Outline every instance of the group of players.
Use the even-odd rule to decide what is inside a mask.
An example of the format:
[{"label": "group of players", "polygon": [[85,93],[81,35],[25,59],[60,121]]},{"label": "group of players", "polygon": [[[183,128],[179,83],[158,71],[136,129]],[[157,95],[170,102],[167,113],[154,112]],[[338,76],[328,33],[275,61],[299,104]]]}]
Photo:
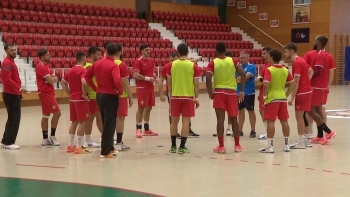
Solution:
[{"label": "group of players", "polygon": [[[284,57],[293,61],[293,76],[281,63],[282,53],[279,49],[263,48],[263,57],[266,63],[261,69],[260,76],[256,77],[249,72],[227,53],[225,44],[220,42],[216,46],[217,57],[208,64],[206,76],[206,84],[209,97],[213,102],[217,118],[217,134],[219,145],[213,151],[217,153],[227,153],[224,144],[224,129],[225,111],[228,115],[229,125],[231,125],[235,142],[234,151],[240,153],[243,149],[239,142],[242,128],[237,119],[239,112],[246,107],[249,113],[249,106],[254,105],[255,98],[245,94],[246,83],[261,85],[258,98],[260,112],[267,132],[258,138],[267,140],[267,147],[258,150],[263,153],[274,153],[273,149],[275,129],[274,125],[277,117],[282,124],[285,146],[284,151],[288,152],[292,149],[302,149],[312,146],[309,139],[313,143],[328,144],[337,134],[328,128],[323,117],[322,105],[329,92],[329,85],[332,81],[335,67],[332,56],[324,50],[328,40],[323,36],[318,36],[315,40],[314,49],[306,54],[303,59],[297,55],[297,46],[293,42],[284,47]],[[91,153],[90,148],[102,147],[101,158],[114,158],[122,151],[131,149],[122,142],[125,117],[128,116],[128,107],[134,105],[129,82],[129,73],[126,65],[122,62],[123,54],[123,47],[118,44],[107,42],[104,47],[106,52],[105,57],[101,60],[102,50],[95,46],[90,47],[87,55],[81,51],[76,54],[77,64],[63,77],[61,82],[64,92],[70,96],[70,118],[72,122],[69,131],[69,141],[67,152],[73,152],[77,154]],[[138,104],[136,116],[136,137],[159,135],[150,129],[149,122],[151,109],[155,105],[154,82],[161,84],[167,80],[167,97],[170,105],[169,110],[171,144],[170,153],[185,154],[191,152],[185,146],[188,137],[199,137],[191,129],[191,118],[195,116],[195,108],[199,107],[198,95],[199,91],[199,78],[200,72],[196,63],[204,59],[189,60],[189,50],[187,44],[183,43],[176,48],[178,53],[170,54],[171,62],[162,68],[160,80],[155,74],[153,61],[150,57],[150,50],[148,44],[141,44],[140,49],[142,56],[136,60],[133,66],[133,76],[136,80],[136,89]],[[41,102],[43,116],[41,122],[43,139],[42,146],[52,145],[56,147],[60,145],[55,136],[57,126],[61,113],[55,97],[54,86],[59,80],[57,74],[45,65],[50,59],[50,52],[46,49],[39,49],[38,54],[40,61],[36,66],[36,77],[38,89],[38,95]],[[288,105],[295,105],[296,117],[298,129],[298,140],[295,144],[289,145]],[[8,143],[10,128],[6,127],[2,143],[6,149],[20,149],[14,142]],[[91,137],[92,128],[94,119],[101,134],[102,145],[93,141]],[[104,107],[104,103],[114,103],[117,110],[116,116],[107,109],[100,113],[99,109]],[[316,121],[318,132],[314,139],[309,130],[309,125],[312,121]],[[13,56],[13,45],[6,45],[5,50],[9,58]],[[163,86],[159,84],[160,100],[165,101]],[[54,114],[51,120],[51,134],[48,134],[48,122],[50,114]],[[178,124],[182,116],[182,130],[178,133]],[[180,138],[181,142],[178,149],[176,143],[176,138]],[[112,135],[106,135],[105,130],[113,130]],[[30,93],[21,88],[19,93]],[[255,132],[252,128],[251,136],[255,137]],[[119,98],[104,96],[100,95],[113,95]],[[73,142],[77,132],[77,143]],[[110,138],[116,130],[116,137]],[[286,93],[284,87],[289,87]],[[5,69],[2,73],[10,71]],[[214,90],[212,83],[214,77]],[[4,88],[4,94],[8,90]],[[326,132],[325,138],[322,132]],[[142,121],[144,129],[142,132]]]}]

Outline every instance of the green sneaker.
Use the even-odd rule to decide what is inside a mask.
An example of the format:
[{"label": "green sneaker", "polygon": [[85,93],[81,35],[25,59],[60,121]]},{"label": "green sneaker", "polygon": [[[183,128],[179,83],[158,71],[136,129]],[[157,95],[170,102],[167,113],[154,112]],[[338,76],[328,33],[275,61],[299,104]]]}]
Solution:
[{"label": "green sneaker", "polygon": [[176,153],[177,151],[177,150],[176,146],[171,146],[170,150],[168,151],[171,153]]},{"label": "green sneaker", "polygon": [[189,154],[190,152],[186,147],[182,148],[181,147],[178,149],[178,153],[181,154]]}]

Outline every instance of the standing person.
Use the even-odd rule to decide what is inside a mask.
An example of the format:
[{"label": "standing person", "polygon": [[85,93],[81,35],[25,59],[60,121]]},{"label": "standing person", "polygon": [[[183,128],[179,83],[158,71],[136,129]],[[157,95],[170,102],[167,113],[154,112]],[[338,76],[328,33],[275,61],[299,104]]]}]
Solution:
[{"label": "standing person", "polygon": [[[256,84],[264,82],[263,81],[264,75],[267,68],[271,66],[271,64],[269,61],[270,59],[269,52],[271,49],[271,47],[264,47],[262,50],[262,58],[266,64],[261,68],[258,78],[254,79]],[[267,138],[267,122],[264,118],[264,110],[265,108],[263,96],[263,85],[261,85],[260,88],[258,97],[259,105],[259,110],[265,129],[265,133],[258,136],[258,139],[261,140],[266,140]]]},{"label": "standing person", "polygon": [[[292,68],[295,83],[295,87],[291,94],[291,98],[288,102],[289,106],[293,105],[295,99],[295,117],[297,122],[298,136],[298,141],[294,144],[290,145],[290,149],[305,149],[305,147],[312,147],[309,138],[309,130],[308,125],[309,127],[308,121],[306,117],[306,112],[310,111],[311,105],[312,92],[310,80],[313,74],[313,71],[303,58],[297,56],[297,45],[294,43],[290,43],[284,47],[284,53],[286,58],[293,61]],[[306,137],[304,140],[304,136]]]},{"label": "standing person", "polygon": [[0,146],[10,150],[17,150],[21,147],[15,144],[19,128],[21,117],[21,107],[22,93],[29,94],[30,92],[23,88],[21,88],[21,82],[17,66],[14,61],[17,55],[15,46],[11,44],[6,44],[4,47],[7,57],[2,61],[1,73],[3,81],[3,91],[2,95],[3,101],[6,107],[8,118],[5,126],[5,130],[1,142]]},{"label": "standing person", "polygon": [[[332,57],[327,53],[323,50],[328,42],[327,38],[323,36],[318,36],[315,40],[314,47],[319,52],[315,57],[310,66],[314,71],[311,81],[311,85],[313,90],[312,97],[312,106],[309,114],[316,123],[318,132],[317,136],[312,141],[312,143],[319,143],[323,145],[327,144],[336,136],[336,132],[332,131],[326,124],[323,120],[322,107],[323,100],[325,91],[329,86],[330,82],[333,78],[333,76],[329,76],[330,72],[329,71],[334,69],[334,62]],[[324,139],[323,131],[327,133]]]},{"label": "standing person", "polygon": [[[89,119],[86,126],[85,134],[86,140],[84,144],[85,149],[86,148],[88,147],[93,148],[99,148],[100,144],[97,143],[91,139],[92,128],[95,117],[96,119],[96,125],[101,135],[102,135],[102,131],[103,129],[101,116],[100,111],[97,104],[96,97],[96,92],[91,88],[89,88],[88,97],[89,95]],[[101,59],[102,50],[98,47],[94,46],[91,46],[88,51],[88,55],[90,60],[90,62],[86,62],[84,68],[87,70],[97,61]],[[96,86],[97,86],[96,79],[97,78],[93,77],[93,81]]]},{"label": "standing person", "polygon": [[156,136],[159,134],[152,131],[149,126],[150,114],[153,106],[155,106],[154,83],[158,80],[154,72],[154,64],[153,59],[149,58],[150,56],[150,49],[147,43],[140,45],[140,49],[142,56],[135,61],[133,67],[134,71],[133,76],[136,80],[136,91],[138,99],[138,109],[136,115],[136,138],[142,138],[142,120],[144,120],[144,127],[143,136]]},{"label": "standing person", "polygon": [[181,143],[178,152],[180,154],[187,154],[191,152],[185,146],[189,132],[190,124],[191,117],[195,117],[195,108],[199,107],[198,97],[199,91],[199,81],[200,73],[197,65],[192,62],[188,59],[188,52],[189,54],[188,44],[182,43],[178,45],[177,50],[180,56],[180,58],[171,63],[171,66],[167,73],[167,77],[168,87],[171,98],[171,114],[172,120],[170,128],[170,132],[172,145],[169,152],[176,153],[177,149],[176,143],[176,139],[178,131],[178,124],[180,120],[180,115],[182,117]]},{"label": "standing person", "polygon": [[120,95],[119,100],[119,106],[117,118],[116,131],[116,137],[117,135],[116,143],[116,147],[115,147],[117,151],[125,151],[130,150],[130,147],[123,144],[122,140],[123,136],[124,128],[125,117],[128,116],[128,107],[132,107],[133,103],[132,95],[129,82],[129,73],[127,67],[125,63],[121,61],[123,57],[123,48],[120,44],[116,44],[117,48],[117,53],[114,62],[119,68],[120,70],[120,75],[122,83],[123,89],[123,94]]},{"label": "standing person", "polygon": [[[274,153],[274,144],[275,126],[275,122],[278,117],[282,126],[282,130],[284,137],[284,141],[285,145],[284,152],[290,152],[289,141],[290,127],[289,129],[288,119],[289,117],[287,103],[287,98],[293,90],[294,86],[293,76],[289,73],[288,69],[279,63],[282,57],[282,52],[278,49],[272,49],[269,51],[271,66],[266,69],[264,74],[263,95],[264,103],[265,107],[264,112],[264,119],[267,120],[268,127],[267,128],[267,147],[259,149],[259,152],[264,153]],[[287,85],[288,89],[286,93],[284,89]]]},{"label": "standing person", "polygon": [[[42,109],[42,118],[41,123],[43,139],[41,145],[44,146],[51,145],[55,146],[59,146],[61,144],[57,140],[55,136],[56,131],[59,119],[61,115],[61,112],[55,97],[55,93],[54,86],[58,81],[58,79],[54,72],[45,64],[51,60],[50,54],[48,50],[43,48],[38,51],[38,56],[40,60],[35,69],[38,91],[38,95],[41,103]],[[48,121],[50,114],[54,114],[51,120],[51,132],[49,137],[48,133],[48,127],[49,129]]]},{"label": "standing person", "polygon": [[[63,90],[66,94],[70,96],[70,102],[69,106],[70,110],[70,117],[71,125],[69,129],[69,144],[67,150],[68,153],[74,152],[76,154],[92,153],[90,152],[92,151],[84,147],[83,148],[84,140],[83,142],[84,133],[87,129],[89,118],[89,102],[88,97],[89,87],[84,78],[86,71],[83,67],[86,63],[86,54],[79,51],[76,55],[77,64],[66,74],[61,82]],[[76,146],[73,145],[76,131],[77,133],[77,141]]]},{"label": "standing person", "polygon": [[[230,118],[233,125],[233,129],[235,144],[234,148],[235,152],[241,152],[242,148],[239,142],[239,132],[237,119],[238,113],[238,101],[243,103],[244,97],[245,85],[246,81],[246,77],[242,68],[234,64],[234,60],[230,57],[225,56],[226,47],[224,43],[220,42],[216,44],[216,49],[217,57],[208,64],[206,76],[206,85],[208,92],[209,98],[213,100],[213,107],[215,110],[217,118],[217,130],[218,136],[219,146],[214,149],[214,152],[219,153],[225,154],[226,150],[224,146],[224,140],[223,138],[224,132],[225,110],[228,114],[228,118]],[[238,95],[236,94],[237,84],[235,77],[237,71],[241,77],[241,91]],[[214,74],[214,92],[212,89],[212,78]]]},{"label": "standing person", "polygon": [[[256,122],[256,115],[254,110],[255,102],[255,84],[256,70],[256,66],[253,64],[249,63],[249,53],[243,51],[241,52],[240,53],[240,65],[242,68],[246,77],[246,83],[244,95],[244,101],[239,103],[238,105],[239,115],[239,128],[240,136],[243,136],[243,127],[245,120],[245,109],[247,109],[249,115],[249,119],[251,127],[250,138],[255,138],[256,136],[255,128]],[[236,79],[238,84],[237,87],[237,93],[240,93],[241,89],[241,82],[240,84],[241,79],[240,75],[236,72]]]},{"label": "standing person", "polygon": [[[123,88],[121,83],[120,72],[120,68],[114,64],[114,59],[117,54],[117,45],[112,43],[107,46],[107,56],[103,59],[94,63],[94,64],[87,72],[85,76],[86,81],[91,88],[97,93],[97,100],[98,106],[101,112],[103,127],[102,135],[101,152],[100,158],[112,158],[116,157],[120,152],[116,151],[113,145],[113,137],[115,132],[116,126],[116,119],[118,111],[119,105],[119,95],[123,95]],[[92,79],[95,75],[98,86],[96,87]]]}]

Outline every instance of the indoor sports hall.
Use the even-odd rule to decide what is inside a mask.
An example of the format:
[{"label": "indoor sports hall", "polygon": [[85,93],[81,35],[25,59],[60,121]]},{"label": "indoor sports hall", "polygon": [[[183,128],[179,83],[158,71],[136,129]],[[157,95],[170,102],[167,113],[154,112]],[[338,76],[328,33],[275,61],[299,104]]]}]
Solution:
[{"label": "indoor sports hall", "polygon": [[[349,146],[350,137],[348,133],[350,113],[350,90],[347,85],[350,78],[349,20],[345,17],[350,7],[350,2],[343,0],[198,0],[165,0],[153,1],[131,0],[105,0],[95,1],[69,0],[0,0],[0,24],[2,41],[0,45],[0,129],[2,138],[8,118],[8,113],[4,101],[4,87],[8,82],[2,76],[7,70],[5,44],[13,44],[17,51],[14,61],[18,70],[22,88],[29,91],[29,95],[23,93],[20,124],[15,144],[21,147],[17,150],[7,149],[1,144],[0,157],[0,197],[85,196],[117,197],[164,196],[176,197],[213,196],[275,197],[314,196],[346,197],[350,191],[347,184],[350,179],[349,155],[346,150]],[[303,57],[306,52],[313,50],[315,39],[319,34],[329,39],[325,50],[334,57],[335,69],[326,105],[327,125],[337,135],[332,141],[324,145],[314,143],[312,148],[294,149],[284,153],[284,139],[280,122],[276,120],[276,129],[273,154],[262,153],[258,150],[266,146],[268,140],[258,139],[266,130],[259,112],[259,87],[256,83],[254,111],[256,116],[255,136],[250,136],[249,114],[245,113],[245,121],[240,139],[243,152],[235,152],[235,141],[233,135],[226,135],[227,119],[226,114],[224,139],[226,154],[213,153],[213,149],[218,145],[218,139],[215,135],[217,120],[212,100],[208,96],[206,85],[206,75],[210,62],[216,58],[216,43],[223,42],[228,50],[238,62],[243,51],[249,56],[249,63],[255,65],[258,77],[265,62],[262,57],[264,47],[278,48],[284,53],[284,46],[293,41],[298,47],[297,55]],[[53,83],[55,97],[61,111],[56,133],[60,146],[42,146],[42,135],[41,120],[43,115],[37,87],[36,66],[42,61],[38,56],[38,49],[47,48],[51,57],[45,65],[52,70],[60,81],[77,63],[75,56],[80,51],[87,53],[90,46],[97,46],[102,49],[107,41],[123,45],[123,61],[128,68],[133,104],[129,109],[124,125],[123,144],[129,146],[130,150],[120,152],[116,158],[100,158],[101,148],[90,148],[91,154],[67,153],[70,123],[70,98],[63,90],[60,82]],[[185,42],[189,48],[188,59],[202,59],[197,63],[199,71],[199,105],[191,122],[191,129],[200,137],[188,137],[186,147],[191,150],[189,154],[169,153],[171,144],[168,101],[162,102],[159,95],[158,83],[154,83],[155,103],[150,115],[149,126],[159,136],[144,136],[136,138],[136,115],[138,108],[135,80],[133,76],[135,62],[141,55],[140,44],[148,44],[154,65],[154,73],[159,79],[165,65],[169,62],[169,54],[177,51],[177,46]],[[289,143],[293,145],[299,138],[294,106],[288,106],[290,132]],[[94,121],[91,137],[95,142],[99,142],[101,135]],[[283,56],[281,63],[292,73],[293,62]],[[313,130],[317,135],[317,126],[313,123]],[[176,139],[178,146],[181,140]]]}]

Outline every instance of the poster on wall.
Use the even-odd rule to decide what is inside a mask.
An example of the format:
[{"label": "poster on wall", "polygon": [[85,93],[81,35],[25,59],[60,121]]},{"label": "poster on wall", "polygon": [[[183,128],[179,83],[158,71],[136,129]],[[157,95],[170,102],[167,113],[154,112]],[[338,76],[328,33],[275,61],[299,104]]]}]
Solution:
[{"label": "poster on wall", "polygon": [[275,28],[279,27],[279,20],[270,20],[270,27]]},{"label": "poster on wall", "polygon": [[246,1],[238,1],[237,4],[237,9],[245,9],[246,7]]},{"label": "poster on wall", "polygon": [[255,5],[253,6],[249,6],[249,13],[257,13],[257,6]]},{"label": "poster on wall", "polygon": [[293,6],[297,6],[310,5],[311,4],[311,0],[292,0],[293,2]]},{"label": "poster on wall", "polygon": [[310,10],[310,6],[305,6],[301,7],[293,7],[293,15],[292,20],[293,18],[293,24],[308,23],[310,23],[310,16],[311,18]]},{"label": "poster on wall", "polygon": [[268,20],[268,13],[259,13],[259,20]]},{"label": "poster on wall", "polygon": [[235,0],[228,0],[227,3],[228,1],[228,6],[235,6]]},{"label": "poster on wall", "polygon": [[310,39],[310,28],[293,28],[291,31],[291,41],[295,43],[309,43]]}]

